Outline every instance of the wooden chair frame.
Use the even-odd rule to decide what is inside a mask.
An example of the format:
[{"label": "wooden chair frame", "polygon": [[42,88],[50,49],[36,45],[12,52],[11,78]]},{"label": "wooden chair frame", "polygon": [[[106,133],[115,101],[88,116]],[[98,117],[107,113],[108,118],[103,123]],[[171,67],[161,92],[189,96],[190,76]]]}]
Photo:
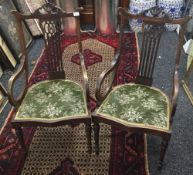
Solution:
[{"label": "wooden chair frame", "polygon": [[[171,110],[170,125],[169,130],[161,130],[149,127],[139,127],[138,125],[124,124],[118,121],[111,120],[102,116],[96,114],[96,110],[92,115],[92,120],[94,124],[94,129],[95,149],[97,156],[99,153],[99,132],[100,128],[99,123],[100,122],[106,123],[126,131],[130,131],[135,132],[152,134],[157,135],[162,137],[162,141],[160,159],[158,168],[161,169],[167,146],[171,136],[171,126],[174,114],[176,110],[177,100],[178,95],[179,91],[179,79],[178,75],[180,59],[181,51],[183,44],[183,39],[187,23],[191,17],[188,16],[184,18],[178,19],[170,19],[167,14],[163,14],[162,13],[163,17],[157,17],[161,12],[160,8],[155,7],[149,10],[153,16],[153,17],[146,16],[145,14],[147,11],[137,15],[130,14],[127,10],[123,8],[119,8],[118,13],[121,18],[121,23],[119,39],[119,45],[116,53],[114,58],[111,63],[110,67],[102,72],[98,78],[95,92],[99,107],[100,105],[111,91],[113,87],[113,80],[116,74],[116,71],[119,64],[121,52],[122,43],[122,39],[124,31],[124,23],[125,19],[140,19],[143,23],[142,29],[144,32],[144,23],[146,24],[159,25],[163,27],[166,23],[173,24],[179,24],[181,27],[176,55],[174,75],[173,73],[173,79],[172,94],[170,98],[171,106]],[[140,58],[140,62],[138,74],[136,78],[136,82],[134,83],[142,84],[150,86],[152,85],[153,77],[153,70],[158,48],[159,42],[158,40],[157,47],[154,51],[154,58],[151,58],[151,62],[153,62],[152,70],[150,75],[146,74],[140,74],[140,70],[142,69],[144,65],[142,55]],[[109,74],[113,74],[112,82],[106,90],[105,93],[101,94],[101,88],[103,83],[105,79]],[[142,49],[146,49],[146,45],[142,44]],[[145,37],[143,31],[143,38]]]},{"label": "wooden chair frame", "polygon": [[[77,27],[77,38],[81,67],[83,79],[83,85],[84,93],[87,103],[88,112],[88,116],[83,118],[67,119],[69,118],[63,119],[58,119],[50,121],[40,121],[30,120],[24,121],[20,120],[20,121],[15,120],[15,115],[11,122],[14,129],[15,129],[21,145],[23,149],[27,152],[27,149],[25,145],[22,131],[22,127],[26,127],[28,126],[32,127],[39,126],[53,127],[62,125],[66,124],[71,125],[71,124],[75,125],[80,123],[84,123],[86,127],[86,132],[88,144],[88,151],[91,152],[91,122],[89,102],[88,78],[84,61],[84,58],[80,36],[80,19],[79,12],[83,9],[81,8],[77,9],[75,12],[69,13],[64,12],[63,10],[57,7],[53,4],[48,2],[31,14],[30,15],[22,14],[16,11],[11,11],[16,18],[17,22],[17,31],[19,35],[22,54],[21,62],[17,71],[13,75],[10,79],[8,83],[8,97],[10,102],[14,107],[14,112],[16,113],[22,102],[25,96],[28,91],[28,55],[27,51],[25,47],[25,41],[24,34],[22,26],[22,21],[29,19],[37,19],[43,22],[44,20],[48,22],[53,21],[58,21],[55,23],[60,23],[60,19],[64,18],[71,17],[75,18]],[[65,79],[65,74],[64,69],[60,61],[57,66],[56,65],[54,71],[54,66],[52,60],[49,64],[49,69],[48,71],[50,80],[55,79]],[[14,98],[13,94],[14,88],[14,84],[19,77],[23,73],[25,73],[25,83],[24,88],[21,92],[18,98]],[[62,58],[61,48],[58,55],[54,55],[57,57],[52,59],[58,59],[59,62]],[[42,29],[45,43],[46,50],[49,46],[46,44],[46,40],[44,31]],[[61,35],[61,33],[56,33],[56,37]],[[60,40],[58,40],[59,44],[60,46]],[[43,12],[46,11],[46,13]]]}]

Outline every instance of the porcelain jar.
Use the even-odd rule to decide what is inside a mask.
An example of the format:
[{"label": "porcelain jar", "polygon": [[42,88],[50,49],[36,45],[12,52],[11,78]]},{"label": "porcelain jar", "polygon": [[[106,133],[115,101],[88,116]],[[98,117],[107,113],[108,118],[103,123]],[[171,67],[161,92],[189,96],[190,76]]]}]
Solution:
[{"label": "porcelain jar", "polygon": [[[145,10],[149,9],[155,6],[156,6],[156,0],[130,0],[129,11],[130,13],[134,14],[138,14]],[[133,31],[141,31],[142,24],[140,20],[130,20],[129,23],[130,21],[130,26]]]},{"label": "porcelain jar", "polygon": [[[160,0],[158,1],[158,5],[165,13],[170,14],[168,15],[172,18],[175,18],[176,19],[181,17],[182,13],[183,4],[183,0]],[[170,31],[174,31],[177,27],[177,25],[166,25],[166,28]]]}]

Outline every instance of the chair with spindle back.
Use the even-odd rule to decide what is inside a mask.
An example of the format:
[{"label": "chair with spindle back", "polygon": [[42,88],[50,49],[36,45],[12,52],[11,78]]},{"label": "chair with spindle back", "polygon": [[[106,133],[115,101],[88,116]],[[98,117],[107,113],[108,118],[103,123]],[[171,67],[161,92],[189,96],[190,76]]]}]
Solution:
[{"label": "chair with spindle back", "polygon": [[[66,124],[71,125],[71,124],[75,125],[84,122],[86,131],[89,152],[91,152],[91,120],[88,100],[89,96],[88,83],[88,79],[83,57],[82,46],[80,38],[80,28],[79,11],[68,13],[65,12],[51,3],[45,3],[42,7],[38,8],[35,12],[29,15],[23,14],[16,11],[12,12],[16,19],[17,23],[17,31],[19,36],[22,53],[21,62],[18,69],[10,79],[8,86],[8,94],[10,102],[14,106],[14,110],[16,113],[12,121],[12,125],[15,130],[21,145],[24,150],[27,151],[24,141],[22,127],[31,126],[29,127],[38,126],[53,127]],[[45,46],[44,53],[46,57],[46,63],[48,67],[48,80],[41,81],[28,88],[28,54],[25,45],[25,41],[24,32],[22,26],[22,21],[29,19],[38,19],[43,35]],[[69,17],[75,19],[77,28],[77,35],[78,48],[81,66],[83,81],[83,85],[79,85],[78,83],[65,79],[65,73],[62,60],[61,35],[62,35],[62,20]],[[18,98],[14,98],[14,85],[19,77],[24,74],[25,77],[24,89]]]},{"label": "chair with spindle back", "polygon": [[[111,66],[100,75],[97,82],[96,91],[96,96],[98,103],[98,108],[92,113],[92,120],[94,124],[94,136],[96,153],[99,154],[99,134],[100,128],[99,123],[103,122],[126,131],[132,131],[138,133],[146,133],[161,136],[162,140],[159,168],[161,169],[167,146],[171,136],[171,130],[172,120],[176,109],[178,92],[179,90],[179,80],[178,76],[179,64],[183,42],[183,38],[187,22],[191,17],[187,17],[180,19],[170,19],[167,14],[165,14],[157,7],[156,7],[138,15],[133,15],[128,12],[127,9],[119,8],[119,14],[121,18],[121,24],[119,38],[119,45]],[[140,56],[140,61],[137,75],[135,83],[129,83],[113,87],[113,83],[107,88],[106,93],[101,91],[104,80],[109,75],[113,73],[113,79],[116,75],[116,71],[120,61],[121,55],[123,50],[129,48],[126,39],[124,31],[125,30],[124,21],[126,19],[136,19],[142,22],[142,42]],[[170,97],[164,93],[161,89],[152,86],[154,69],[157,62],[156,61],[158,50],[160,46],[160,40],[165,28],[165,23],[179,24],[181,27],[177,44],[175,65],[174,65],[172,93]]]}]

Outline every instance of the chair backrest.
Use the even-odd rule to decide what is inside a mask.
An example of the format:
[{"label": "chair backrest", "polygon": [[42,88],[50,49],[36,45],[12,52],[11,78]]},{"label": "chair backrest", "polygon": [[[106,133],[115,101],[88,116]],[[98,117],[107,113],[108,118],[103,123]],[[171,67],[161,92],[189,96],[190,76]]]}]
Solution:
[{"label": "chair backrest", "polygon": [[[63,10],[51,3],[47,2],[43,6],[39,8],[33,13],[29,15],[22,14],[18,12],[14,11],[12,12],[15,16],[17,20],[17,30],[19,34],[21,49],[22,50],[22,54],[25,58],[27,62],[27,52],[25,46],[25,41],[24,32],[22,26],[22,21],[25,20],[30,19],[34,19],[38,20],[40,28],[41,28],[44,40],[45,46],[45,52],[47,60],[48,68],[49,79],[61,78],[65,78],[65,74],[63,64],[62,58],[61,37],[62,33],[63,35],[62,26],[62,22],[64,18],[73,17],[75,18],[77,30],[77,40],[79,48],[79,53],[82,53],[82,47],[80,39],[80,28],[79,11],[78,11],[71,13],[67,13],[63,11]],[[27,63],[26,64],[26,68],[27,67]]]},{"label": "chair backrest", "polygon": [[179,35],[179,39],[177,44],[176,57],[176,66],[178,69],[181,54],[181,50],[183,43],[184,38],[183,38],[185,30],[186,24],[188,22],[189,18],[190,17],[188,17],[181,19],[170,19],[167,14],[163,13],[158,7],[154,7],[138,15],[133,15],[127,12],[125,9],[121,8],[119,9],[119,13],[123,19],[121,23],[120,36],[120,43],[125,43],[123,42],[124,28],[124,19],[127,18],[130,20],[133,19],[138,20],[142,22],[142,42],[140,54],[140,60],[137,77],[136,78],[136,82],[142,84],[151,85],[153,80],[153,74],[155,66],[156,59],[158,58],[157,54],[161,37],[165,29],[165,27],[166,23],[173,24],[178,24],[182,27],[181,28]]},{"label": "chair backrest", "polygon": [[144,20],[143,19],[142,30],[143,34],[141,50],[140,55],[140,61],[137,78],[137,81],[141,82],[143,78],[145,80],[147,81],[143,83],[150,84],[152,83],[154,67],[157,56],[160,40],[165,28],[165,23],[161,22],[151,22]]}]

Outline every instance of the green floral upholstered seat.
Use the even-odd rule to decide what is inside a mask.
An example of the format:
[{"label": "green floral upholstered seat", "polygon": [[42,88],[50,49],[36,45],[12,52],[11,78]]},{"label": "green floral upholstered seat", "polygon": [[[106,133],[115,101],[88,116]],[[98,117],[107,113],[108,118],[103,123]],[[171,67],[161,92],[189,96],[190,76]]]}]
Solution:
[{"label": "green floral upholstered seat", "polygon": [[36,84],[30,88],[21,105],[16,115],[15,120],[52,120],[69,118],[78,117],[84,117],[88,116],[87,106],[86,105],[86,101],[82,87],[76,83],[73,82],[68,80],[47,80],[49,81],[44,81]]},{"label": "green floral upholstered seat", "polygon": [[158,89],[142,85],[134,84],[127,84],[118,86],[112,90],[110,94],[109,94],[96,112],[99,115],[124,124],[136,124],[142,127],[152,127],[163,130],[167,130],[169,127],[169,118],[170,114],[169,101],[166,95],[159,90]]}]

